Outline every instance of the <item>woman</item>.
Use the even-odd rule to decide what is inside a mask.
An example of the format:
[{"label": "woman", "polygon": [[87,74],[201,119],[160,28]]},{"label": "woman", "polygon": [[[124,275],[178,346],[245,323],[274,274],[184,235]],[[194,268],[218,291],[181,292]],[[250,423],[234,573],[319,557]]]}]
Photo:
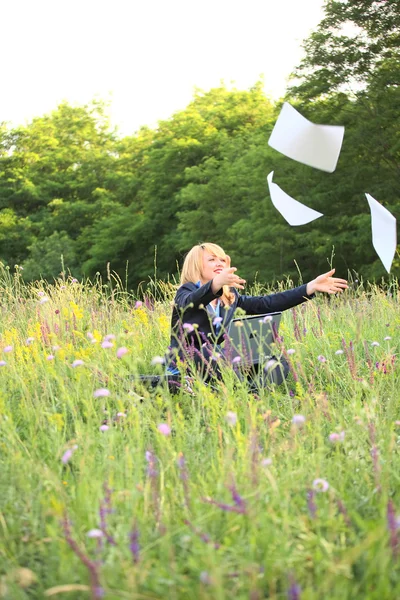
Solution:
[{"label": "woman", "polygon": [[[240,295],[238,291],[244,289],[246,281],[236,274],[237,269],[230,264],[230,258],[219,245],[211,243],[203,243],[192,248],[187,255],[182,268],[180,286],[175,296],[171,324],[171,349],[175,357],[170,364],[170,373],[176,368],[176,354],[183,360],[192,358],[201,372],[208,374],[215,358],[215,345],[223,342],[223,335],[234,315],[236,308],[242,308],[247,314],[256,315],[287,310],[314,297],[315,292],[324,292],[332,294],[342,291],[348,287],[346,280],[333,277],[334,269],[299,287],[275,294],[260,296]],[[214,375],[220,375],[214,366]]]}]

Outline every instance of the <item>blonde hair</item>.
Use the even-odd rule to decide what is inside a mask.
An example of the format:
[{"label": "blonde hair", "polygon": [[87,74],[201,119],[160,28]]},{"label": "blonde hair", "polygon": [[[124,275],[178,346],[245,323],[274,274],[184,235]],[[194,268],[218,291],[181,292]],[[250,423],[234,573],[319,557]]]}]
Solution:
[{"label": "blonde hair", "polygon": [[[213,243],[203,243],[193,247],[186,256],[182,267],[180,279],[181,286],[182,285],[189,282],[197,283],[202,277],[203,258],[204,250],[217,257],[225,259],[229,268],[230,266],[230,258],[221,247]],[[234,294],[231,292],[230,287],[225,285],[223,288],[223,294],[221,298],[226,306],[233,303],[234,299]]]}]

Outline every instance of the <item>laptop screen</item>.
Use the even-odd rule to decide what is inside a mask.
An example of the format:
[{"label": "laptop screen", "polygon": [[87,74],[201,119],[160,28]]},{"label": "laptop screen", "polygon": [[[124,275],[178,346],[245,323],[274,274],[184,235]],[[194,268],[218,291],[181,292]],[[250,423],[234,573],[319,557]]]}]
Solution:
[{"label": "laptop screen", "polygon": [[249,364],[256,364],[267,360],[272,356],[271,344],[273,343],[278,332],[281,318],[281,312],[252,316],[245,316],[233,319],[229,325],[228,334],[231,344],[244,363]]}]

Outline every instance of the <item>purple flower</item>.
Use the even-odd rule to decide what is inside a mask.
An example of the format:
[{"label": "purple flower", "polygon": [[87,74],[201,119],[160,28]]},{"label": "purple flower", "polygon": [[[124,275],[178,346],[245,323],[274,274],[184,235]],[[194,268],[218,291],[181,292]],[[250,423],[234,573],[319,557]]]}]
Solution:
[{"label": "purple flower", "polygon": [[122,418],[126,418],[126,414],[123,412],[119,412],[118,411],[117,416]]},{"label": "purple flower", "polygon": [[45,294],[45,292],[43,291],[38,291],[38,295],[39,297],[43,297]]},{"label": "purple flower", "polygon": [[94,338],[93,334],[91,332],[87,332],[86,336],[87,336],[88,339],[93,340]]},{"label": "purple flower", "polygon": [[271,322],[272,320],[272,316],[270,315],[266,315],[263,320],[263,323]]},{"label": "purple flower", "polygon": [[287,353],[289,355],[291,355],[295,353],[295,349],[291,349],[293,348],[289,349],[288,348]]},{"label": "purple flower", "polygon": [[275,368],[278,363],[278,361],[274,359],[269,359],[264,368],[265,371],[267,372]]},{"label": "purple flower", "polygon": [[101,347],[105,349],[108,349],[113,347],[114,345],[113,343],[107,340],[106,340],[102,342]]},{"label": "purple flower", "polygon": [[105,424],[104,424],[100,426],[99,429],[102,432],[108,431],[109,430],[109,426]]},{"label": "purple flower", "polygon": [[322,355],[318,355],[317,359],[318,361],[323,363],[327,362],[327,359]]},{"label": "purple flower", "polygon": [[380,346],[379,342],[375,341],[374,340],[371,344],[372,347],[376,347]]},{"label": "purple flower", "polygon": [[139,300],[137,301],[136,302],[134,308],[137,309],[142,307],[143,303]]},{"label": "purple flower", "polygon": [[183,326],[183,329],[190,333],[194,331],[194,328],[192,324],[188,323],[183,323],[182,328]]},{"label": "purple flower", "polygon": [[26,345],[29,345],[36,340],[35,339],[34,337],[28,337],[26,340]]},{"label": "purple flower", "polygon": [[76,367],[84,365],[84,361],[80,359],[76,359],[76,361],[75,359],[71,365],[73,368],[77,368]]},{"label": "purple flower", "polygon": [[51,354],[47,356],[46,359],[46,360],[50,361],[54,360],[55,357],[53,357],[55,356]]},{"label": "purple flower", "polygon": [[40,300],[40,304],[43,304],[49,301],[49,298],[47,296],[43,296]]},{"label": "purple flower", "polygon": [[128,353],[128,349],[125,347],[119,347],[117,351],[117,358],[120,359],[125,355]]},{"label": "purple flower", "polygon": [[236,356],[232,359],[232,363],[235,364],[240,362],[241,361],[241,357],[240,356]]},{"label": "purple flower", "polygon": [[129,546],[133,559],[133,560],[136,565],[139,561],[140,557],[139,534],[139,532],[136,522],[130,534],[129,535],[129,540],[130,542]]},{"label": "purple flower", "polygon": [[79,446],[75,445],[65,451],[61,459],[61,460],[63,464],[67,464],[71,458],[74,452],[78,447]]},{"label": "purple flower", "polygon": [[7,365],[7,362],[3,360],[1,360],[0,363],[0,367],[3,367]]},{"label": "purple flower", "polygon": [[234,426],[236,425],[237,421],[237,415],[235,412],[229,411],[228,411],[225,417],[226,420],[229,425],[233,427]]},{"label": "purple flower", "polygon": [[345,432],[343,431],[339,432],[341,433],[334,432],[329,435],[329,441],[333,443],[342,442],[344,441],[345,437]]},{"label": "purple flower", "polygon": [[207,571],[202,571],[200,574],[199,579],[202,584],[207,585],[211,585],[212,583],[210,576]]},{"label": "purple flower", "polygon": [[12,352],[13,350],[13,346],[11,345],[9,345],[4,347],[3,352],[8,353]]},{"label": "purple flower", "polygon": [[96,390],[95,390],[93,394],[93,395],[95,398],[102,397],[106,397],[110,395],[110,391],[106,388],[100,388]]},{"label": "purple flower", "polygon": [[165,436],[169,436],[171,434],[171,430],[167,423],[160,423],[157,428],[160,433]]},{"label": "purple flower", "polygon": [[292,418],[292,423],[295,425],[300,427],[300,426],[304,425],[304,424],[306,420],[305,416],[304,416],[300,414],[294,414]]},{"label": "purple flower", "polygon": [[388,341],[391,340],[391,336],[386,336],[384,339],[384,341]]},{"label": "purple flower", "polygon": [[313,481],[313,489],[318,492],[326,492],[329,488],[329,484],[326,480],[321,478],[318,478]]},{"label": "purple flower", "polygon": [[215,326],[219,324],[223,321],[223,318],[218,316],[216,316],[213,320],[213,325]]}]

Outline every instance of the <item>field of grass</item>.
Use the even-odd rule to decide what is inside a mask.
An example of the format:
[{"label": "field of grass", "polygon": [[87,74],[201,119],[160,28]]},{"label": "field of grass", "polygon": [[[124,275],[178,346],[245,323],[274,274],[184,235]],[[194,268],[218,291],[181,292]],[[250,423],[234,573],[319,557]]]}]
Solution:
[{"label": "field of grass", "polygon": [[251,393],[228,368],[223,381],[210,388],[199,381],[173,395],[163,388],[152,394],[132,379],[132,374],[163,372],[155,357],[163,355],[168,345],[172,289],[163,285],[167,300],[141,302],[125,293],[118,282],[81,283],[69,278],[50,285],[41,281],[27,287],[19,274],[4,270],[0,276],[1,309],[0,338],[0,598],[17,600],[49,598],[180,599],[380,599],[400,599],[400,457],[399,294],[396,281],[386,290],[359,284],[338,298],[320,297],[283,315],[280,349],[290,360],[292,371],[284,385]]}]

